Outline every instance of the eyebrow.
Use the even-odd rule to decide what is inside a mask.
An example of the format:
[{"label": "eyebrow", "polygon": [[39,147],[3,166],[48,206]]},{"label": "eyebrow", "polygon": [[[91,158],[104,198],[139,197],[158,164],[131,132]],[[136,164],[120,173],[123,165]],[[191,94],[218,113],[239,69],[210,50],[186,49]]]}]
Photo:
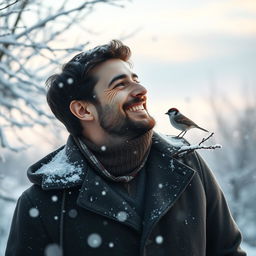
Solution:
[{"label": "eyebrow", "polygon": [[[122,74],[115,76],[110,82],[108,86],[109,87],[116,81],[120,79],[123,79],[129,77],[125,74]],[[132,73],[132,78],[138,78],[138,75],[134,73]]]}]

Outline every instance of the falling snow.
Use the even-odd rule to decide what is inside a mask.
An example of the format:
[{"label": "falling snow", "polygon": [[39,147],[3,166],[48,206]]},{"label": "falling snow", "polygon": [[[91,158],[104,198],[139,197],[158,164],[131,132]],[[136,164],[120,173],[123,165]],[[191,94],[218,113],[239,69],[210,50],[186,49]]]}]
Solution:
[{"label": "falling snow", "polygon": [[57,202],[58,201],[58,197],[55,195],[54,194],[51,198],[51,199],[53,202]]},{"label": "falling snow", "polygon": [[102,151],[106,151],[106,146],[104,145],[102,145],[101,148]]},{"label": "falling snow", "polygon": [[29,211],[29,215],[34,218],[38,217],[39,215],[39,210],[35,208],[31,208]]},{"label": "falling snow", "polygon": [[62,253],[62,251],[58,244],[50,244],[46,246],[44,255],[47,256],[60,256],[64,255]]},{"label": "falling snow", "polygon": [[90,234],[88,237],[87,242],[90,247],[95,248],[99,248],[97,247],[101,246],[102,242],[102,239],[100,235],[96,233],[92,233],[94,234]]},{"label": "falling snow", "polygon": [[112,242],[110,242],[109,245],[110,248],[113,248],[114,247],[114,243]]},{"label": "falling snow", "polygon": [[158,244],[162,244],[164,239],[163,238],[163,237],[159,235],[159,237],[158,235],[155,239],[155,242]]},{"label": "falling snow", "polygon": [[59,84],[58,82],[58,87],[61,88],[63,88],[64,84],[65,83],[60,82]]},{"label": "falling snow", "polygon": [[68,78],[67,81],[68,84],[73,84],[74,81],[73,78]]},{"label": "falling snow", "polygon": [[72,218],[76,218],[78,214],[77,210],[75,209],[71,209],[68,213],[69,217]]},{"label": "falling snow", "polygon": [[128,216],[128,214],[126,212],[122,211],[120,211],[119,213],[118,211],[117,218],[120,222],[123,222],[127,220]]}]

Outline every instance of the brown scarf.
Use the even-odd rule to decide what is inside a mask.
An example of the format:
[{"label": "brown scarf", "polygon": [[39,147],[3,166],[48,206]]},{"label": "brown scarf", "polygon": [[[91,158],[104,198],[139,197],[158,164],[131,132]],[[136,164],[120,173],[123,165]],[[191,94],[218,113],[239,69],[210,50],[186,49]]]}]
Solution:
[{"label": "brown scarf", "polygon": [[78,146],[83,154],[95,168],[102,175],[103,175],[109,179],[115,181],[127,182],[134,178],[144,165],[147,159],[150,149],[152,141],[153,130],[151,129],[143,135],[134,139],[125,142],[121,145],[111,147],[103,146],[98,146],[89,141],[84,138],[74,138]]}]

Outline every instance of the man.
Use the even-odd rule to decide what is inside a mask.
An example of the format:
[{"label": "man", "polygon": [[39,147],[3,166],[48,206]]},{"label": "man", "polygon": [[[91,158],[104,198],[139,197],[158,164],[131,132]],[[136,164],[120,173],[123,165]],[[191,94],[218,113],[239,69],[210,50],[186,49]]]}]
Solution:
[{"label": "man", "polygon": [[131,70],[129,62],[130,49],[119,41],[111,41],[110,44],[100,46],[76,56],[64,66],[61,73],[52,76],[47,80],[48,88],[47,99],[52,112],[66,127],[70,134],[66,145],[53,152],[29,168],[28,177],[34,185],[24,192],[18,201],[14,215],[6,252],[6,255],[66,255],[157,256],[173,255],[178,256],[230,255],[241,256],[246,254],[240,249],[241,235],[231,216],[224,197],[212,174],[198,154],[194,152],[177,159],[171,157],[177,148],[152,131],[156,121],[148,114],[146,103],[146,90],[140,83],[136,74]]}]

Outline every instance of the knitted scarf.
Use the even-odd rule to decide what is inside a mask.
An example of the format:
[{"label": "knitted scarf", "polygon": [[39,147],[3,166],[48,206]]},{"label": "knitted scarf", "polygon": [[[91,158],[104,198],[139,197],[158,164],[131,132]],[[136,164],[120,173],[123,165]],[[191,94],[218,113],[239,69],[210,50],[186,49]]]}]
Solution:
[{"label": "knitted scarf", "polygon": [[84,156],[98,173],[108,179],[113,181],[120,182],[128,182],[133,179],[136,175],[143,167],[147,159],[148,155],[150,151],[152,140],[153,130],[151,129],[143,135],[131,140],[126,140],[123,144],[111,147],[111,146],[108,147],[103,145],[101,146],[96,145],[84,138],[74,137],[76,143],[80,150]]}]

